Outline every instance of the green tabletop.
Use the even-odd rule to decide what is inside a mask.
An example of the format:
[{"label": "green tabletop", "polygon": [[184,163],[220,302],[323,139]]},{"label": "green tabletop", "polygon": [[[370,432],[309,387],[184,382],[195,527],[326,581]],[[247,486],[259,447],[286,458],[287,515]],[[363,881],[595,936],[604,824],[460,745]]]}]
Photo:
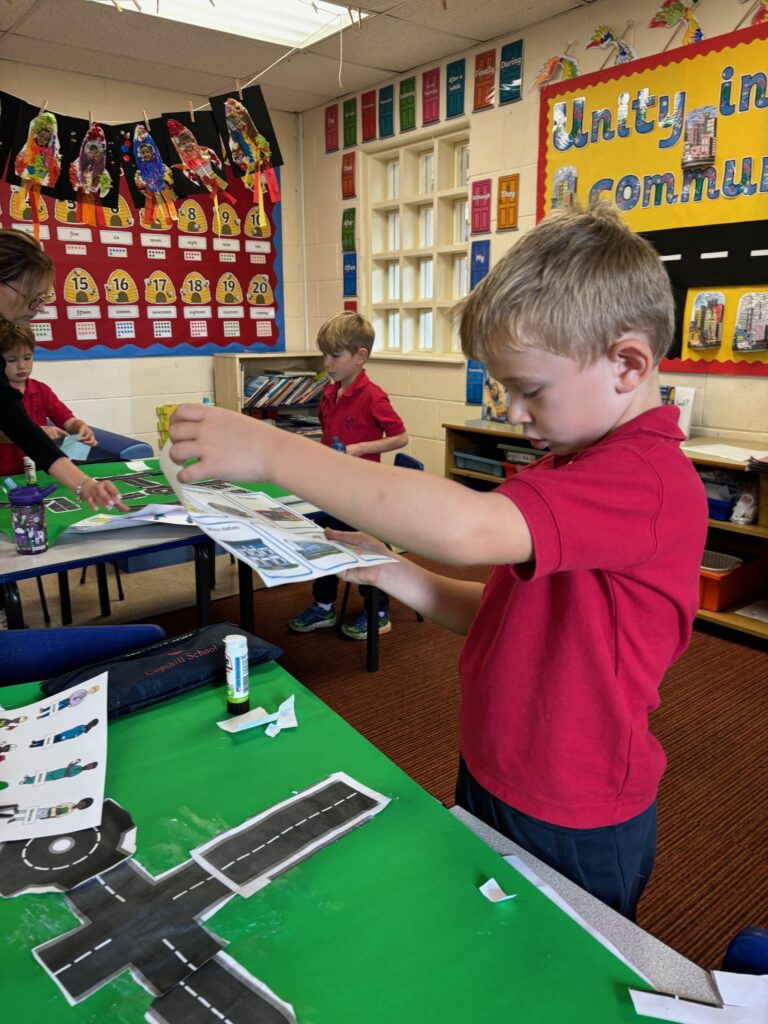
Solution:
[{"label": "green tabletop", "polygon": [[[270,740],[260,727],[233,737],[214,725],[226,716],[224,688],[211,686],[110,723],[106,793],[130,811],[138,827],[136,859],[155,876],[188,859],[190,849],[340,770],[392,799],[379,815],[293,868],[247,900],[236,895],[205,924],[228,942],[227,953],[294,1007],[299,1024],[372,1024],[401,1022],[560,1024],[571,1022],[636,1022],[628,987],[647,988],[627,966],[617,960],[361,736],[280,667],[272,663],[251,671],[251,705],[272,709],[294,692],[299,726]],[[141,1021],[153,998],[126,972],[73,1008],[31,954],[31,948],[78,926],[62,894],[43,894],[0,900],[4,1006],[26,1024],[60,1021],[103,1023]],[[11,708],[39,698],[37,686],[4,687],[1,702]],[[491,876],[517,899],[492,905],[477,890]]]},{"label": "green tabletop", "polygon": [[[175,493],[161,494],[147,493],[146,485],[168,488],[168,481],[160,470],[158,458],[148,458],[136,461],[148,466],[146,470],[130,469],[126,462],[80,464],[80,468],[90,477],[100,479],[113,479],[118,490],[124,496],[124,502],[130,510],[149,504],[179,504]],[[95,514],[86,502],[81,502],[67,489],[46,473],[39,471],[36,476],[41,490],[54,483],[58,490],[46,500],[46,523],[49,548],[72,525]],[[0,531],[13,540],[11,514],[5,485],[0,484]],[[287,492],[269,483],[254,484],[236,484],[251,490],[262,491],[276,498],[284,496]],[[11,478],[23,487],[27,482],[22,474]],[[119,510],[112,514],[119,515]]]}]

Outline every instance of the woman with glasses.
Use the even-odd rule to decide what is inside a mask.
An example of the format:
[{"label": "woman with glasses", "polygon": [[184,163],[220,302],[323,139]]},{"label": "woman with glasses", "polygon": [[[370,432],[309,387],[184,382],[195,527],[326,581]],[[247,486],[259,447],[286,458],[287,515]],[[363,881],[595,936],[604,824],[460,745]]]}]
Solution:
[{"label": "woman with glasses", "polygon": [[[30,420],[23,406],[21,392],[11,386],[4,372],[0,376],[0,431],[34,461],[37,467],[46,471],[92,508],[116,506],[126,511],[119,499],[119,493],[112,482],[92,480],[66,457],[41,428]],[[0,231],[0,317],[14,324],[27,323],[51,297],[54,269],[51,259],[32,237],[21,231],[6,229]]]}]

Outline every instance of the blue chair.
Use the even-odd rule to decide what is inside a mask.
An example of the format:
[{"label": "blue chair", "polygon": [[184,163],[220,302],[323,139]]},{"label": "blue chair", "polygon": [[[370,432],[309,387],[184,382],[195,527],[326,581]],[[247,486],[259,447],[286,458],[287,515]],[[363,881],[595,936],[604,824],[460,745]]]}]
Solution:
[{"label": "blue chair", "polygon": [[154,452],[152,446],[145,442],[139,441],[131,437],[94,427],[93,430],[98,444],[90,449],[87,460],[88,464],[103,462],[114,462],[134,460],[154,457]]},{"label": "blue chair", "polygon": [[394,458],[394,465],[399,467],[412,469],[420,471],[424,471],[424,463],[413,457],[403,453],[397,453]]},{"label": "blue chair", "polygon": [[721,969],[728,972],[743,974],[752,974],[757,975],[768,974],[768,928],[760,927],[748,927],[737,933],[731,941],[726,952]]},{"label": "blue chair", "polygon": [[44,629],[9,630],[0,632],[0,686],[44,680],[107,658],[120,655],[166,638],[166,633],[161,627],[153,624],[129,624],[122,625],[71,627]]}]

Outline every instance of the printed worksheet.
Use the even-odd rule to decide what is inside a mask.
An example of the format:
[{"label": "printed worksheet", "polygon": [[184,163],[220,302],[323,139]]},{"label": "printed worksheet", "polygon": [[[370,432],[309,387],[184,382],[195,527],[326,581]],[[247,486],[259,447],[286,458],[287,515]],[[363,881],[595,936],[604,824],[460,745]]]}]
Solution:
[{"label": "printed worksheet", "polygon": [[338,573],[356,567],[382,564],[394,560],[390,556],[360,553],[345,544],[327,539],[322,528],[287,505],[261,492],[254,492],[220,481],[211,481],[198,485],[182,485],[176,480],[179,468],[169,458],[167,445],[160,457],[161,467],[188,514],[197,526],[223,548],[255,570],[267,587]]},{"label": "printed worksheet", "polygon": [[0,779],[5,785],[0,791],[0,843],[74,832],[99,825],[102,817],[107,743],[107,676],[105,672],[55,695],[18,709],[0,711]]}]

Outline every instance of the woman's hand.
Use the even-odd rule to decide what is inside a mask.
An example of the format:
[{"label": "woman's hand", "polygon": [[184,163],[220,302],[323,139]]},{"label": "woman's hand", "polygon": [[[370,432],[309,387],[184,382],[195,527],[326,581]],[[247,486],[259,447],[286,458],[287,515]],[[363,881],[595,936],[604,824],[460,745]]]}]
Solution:
[{"label": "woman's hand", "polygon": [[124,512],[130,509],[121,501],[119,492],[111,481],[94,479],[87,476],[79,492],[79,497],[88,504],[91,509],[96,510],[102,508],[109,510],[115,507]]}]

